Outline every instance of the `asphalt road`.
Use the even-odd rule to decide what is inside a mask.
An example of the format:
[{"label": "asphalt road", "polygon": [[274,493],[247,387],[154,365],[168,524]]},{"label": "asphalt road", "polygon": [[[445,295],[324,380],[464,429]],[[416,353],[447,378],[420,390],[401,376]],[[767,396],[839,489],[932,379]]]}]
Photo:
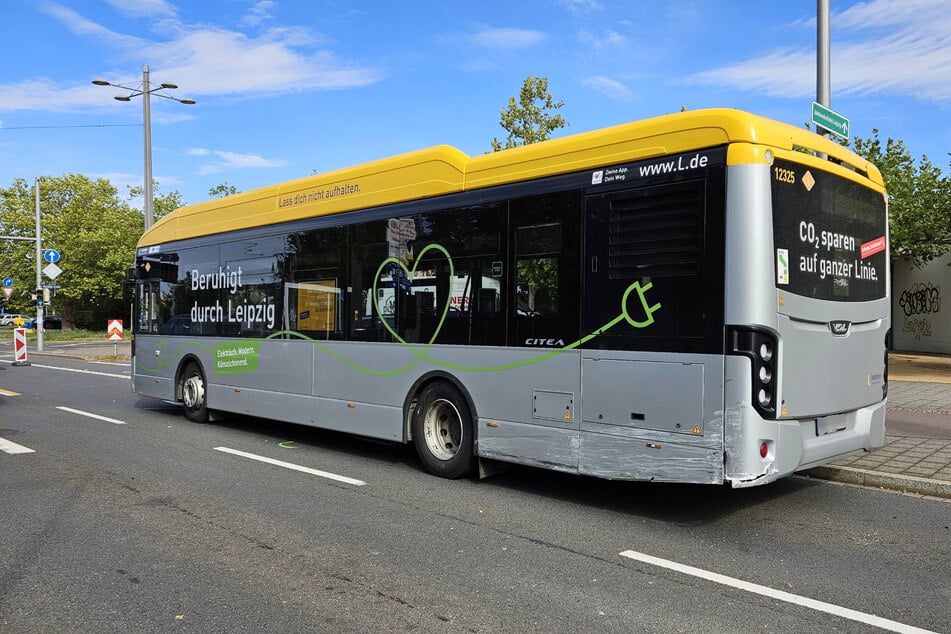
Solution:
[{"label": "asphalt road", "polygon": [[[245,417],[207,426],[188,423],[177,407],[138,397],[130,391],[127,366],[45,358],[0,372],[0,484],[0,632],[325,631],[544,632],[779,632],[950,631],[951,618],[951,503],[794,477],[749,490],[604,481],[518,467],[486,480],[445,481],[425,474],[409,448]],[[7,453],[11,443],[32,453]]]}]

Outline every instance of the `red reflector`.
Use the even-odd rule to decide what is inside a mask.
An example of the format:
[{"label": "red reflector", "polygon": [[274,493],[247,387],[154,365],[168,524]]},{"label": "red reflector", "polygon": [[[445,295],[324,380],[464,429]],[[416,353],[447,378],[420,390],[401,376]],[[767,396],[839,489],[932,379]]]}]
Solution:
[{"label": "red reflector", "polygon": [[760,454],[762,458],[766,458],[768,454],[768,445],[766,442],[762,442],[760,448]]}]

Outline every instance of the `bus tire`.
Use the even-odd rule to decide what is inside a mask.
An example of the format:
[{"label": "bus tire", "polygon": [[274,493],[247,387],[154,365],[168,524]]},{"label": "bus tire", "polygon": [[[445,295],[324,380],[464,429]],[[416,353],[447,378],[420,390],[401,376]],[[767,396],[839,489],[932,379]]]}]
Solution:
[{"label": "bus tire", "polygon": [[199,363],[191,362],[186,367],[180,378],[180,387],[185,416],[188,420],[198,423],[207,423],[209,419],[209,413],[207,405],[207,384]]},{"label": "bus tire", "polygon": [[467,401],[455,387],[439,380],[426,386],[419,396],[412,422],[413,441],[418,454],[426,469],[432,474],[447,478],[459,478],[471,472],[475,464],[474,451],[474,429],[471,411]]}]

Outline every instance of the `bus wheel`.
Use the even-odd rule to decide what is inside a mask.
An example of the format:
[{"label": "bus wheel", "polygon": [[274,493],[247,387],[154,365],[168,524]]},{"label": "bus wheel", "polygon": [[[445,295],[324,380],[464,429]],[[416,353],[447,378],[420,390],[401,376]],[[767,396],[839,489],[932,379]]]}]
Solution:
[{"label": "bus wheel", "polygon": [[471,413],[467,402],[455,387],[443,382],[435,382],[426,387],[420,395],[412,423],[414,443],[421,460],[428,471],[441,477],[456,478],[469,474],[475,464],[473,452],[474,431]]},{"label": "bus wheel", "polygon": [[209,415],[206,400],[206,385],[203,373],[199,365],[191,362],[186,368],[181,377],[181,391],[185,415],[188,420],[199,423],[206,423],[209,419]]}]

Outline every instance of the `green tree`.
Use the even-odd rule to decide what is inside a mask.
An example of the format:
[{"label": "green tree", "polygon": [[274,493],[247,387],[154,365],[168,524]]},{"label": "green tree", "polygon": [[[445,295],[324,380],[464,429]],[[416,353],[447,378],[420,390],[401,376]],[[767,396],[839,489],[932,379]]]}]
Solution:
[{"label": "green tree", "polygon": [[561,114],[554,113],[564,105],[563,101],[555,102],[548,88],[548,78],[529,76],[524,81],[518,99],[511,97],[506,108],[501,111],[500,126],[508,133],[504,144],[494,137],[490,143],[493,152],[547,140],[555,130],[568,126],[568,124]]},{"label": "green tree", "polygon": [[883,144],[877,129],[873,129],[873,136],[868,138],[854,137],[854,151],[877,166],[883,175],[889,199],[890,244],[892,259],[909,259],[917,266],[921,266],[951,250],[951,176],[946,176],[923,155],[917,165],[902,141],[889,138]]},{"label": "green tree", "polygon": [[[119,199],[117,189],[106,179],[93,180],[81,175],[70,174],[59,177],[40,178],[40,201],[43,247],[55,249],[63,255],[58,265],[63,270],[54,282],[59,286],[50,304],[51,312],[62,316],[64,321],[80,327],[101,330],[109,317],[124,317],[129,308],[121,302],[121,288],[126,268],[132,264],[135,245],[142,232],[142,214]],[[11,311],[32,312],[32,292],[36,287],[35,244],[30,241],[6,241],[0,247],[2,272],[14,278],[15,293],[10,302]],[[4,235],[31,237],[35,235],[35,192],[33,184],[17,178],[10,188],[0,189],[0,229]]]},{"label": "green tree", "polygon": [[237,194],[239,191],[235,186],[230,184],[226,181],[225,181],[210,189],[209,190],[209,196],[214,197],[219,197],[219,198]]},{"label": "green tree", "polygon": [[[159,194],[158,183],[153,183],[153,220],[156,221],[185,204],[180,193],[176,189],[166,194]],[[129,186],[129,197],[130,201],[143,197],[144,186]]]}]

